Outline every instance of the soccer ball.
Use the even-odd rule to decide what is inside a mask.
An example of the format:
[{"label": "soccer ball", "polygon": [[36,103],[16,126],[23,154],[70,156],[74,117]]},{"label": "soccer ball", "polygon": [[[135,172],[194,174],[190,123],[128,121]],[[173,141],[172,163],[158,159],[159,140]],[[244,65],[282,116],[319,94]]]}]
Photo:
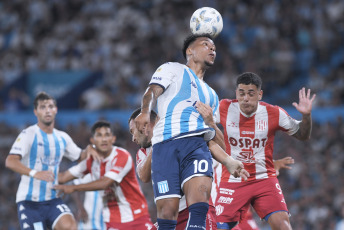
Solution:
[{"label": "soccer ball", "polygon": [[221,14],[215,9],[210,7],[203,7],[196,10],[191,17],[190,22],[190,27],[192,34],[210,34],[210,36],[214,38],[222,31],[223,27],[223,22]]}]

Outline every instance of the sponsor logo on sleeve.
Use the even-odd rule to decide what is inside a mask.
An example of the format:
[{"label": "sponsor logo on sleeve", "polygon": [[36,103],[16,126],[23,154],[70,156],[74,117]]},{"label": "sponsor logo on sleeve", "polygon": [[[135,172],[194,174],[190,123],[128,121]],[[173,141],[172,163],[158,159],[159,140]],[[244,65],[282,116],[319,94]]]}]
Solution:
[{"label": "sponsor logo on sleeve", "polygon": [[162,77],[153,77],[152,79],[154,80],[161,81],[162,79]]}]

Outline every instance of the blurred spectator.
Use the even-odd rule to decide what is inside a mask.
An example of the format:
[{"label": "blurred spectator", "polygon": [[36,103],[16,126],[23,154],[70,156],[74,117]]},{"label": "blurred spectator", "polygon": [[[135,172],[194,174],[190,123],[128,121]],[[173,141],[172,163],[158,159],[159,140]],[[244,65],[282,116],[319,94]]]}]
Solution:
[{"label": "blurred spectator", "polygon": [[[1,80],[7,85],[20,76],[23,71],[56,70],[73,70],[88,69],[102,72],[104,76],[103,84],[110,88],[105,94],[111,97],[121,96],[124,100],[114,104],[115,108],[132,109],[138,107],[137,92],[143,92],[142,85],[146,85],[155,68],[167,60],[184,61],[180,50],[182,41],[189,32],[189,16],[200,6],[211,6],[217,8],[224,18],[224,29],[216,41],[218,52],[216,67],[206,77],[223,80],[227,73],[255,72],[264,77],[264,97],[274,103],[284,105],[290,97],[284,92],[275,97],[275,93],[280,91],[294,93],[301,87],[314,81],[323,83],[318,106],[323,106],[343,104],[344,100],[342,72],[344,63],[343,29],[344,17],[344,4],[341,0],[327,1],[279,1],[273,0],[263,1],[213,1],[209,0],[199,1],[194,0],[182,1],[176,0],[170,1],[164,0],[144,1],[121,0],[69,1],[17,0],[15,1],[3,1],[0,5],[0,47],[0,65],[3,72],[0,76]],[[221,99],[230,96],[219,83],[215,87]],[[100,109],[91,104],[89,109]],[[93,93],[98,92],[99,88],[95,86]]]},{"label": "blurred spectator", "polygon": [[17,112],[23,110],[28,109],[30,105],[30,99],[26,93],[20,90],[15,88],[12,88],[9,90],[8,97],[4,102],[4,108],[6,111],[13,112]]}]

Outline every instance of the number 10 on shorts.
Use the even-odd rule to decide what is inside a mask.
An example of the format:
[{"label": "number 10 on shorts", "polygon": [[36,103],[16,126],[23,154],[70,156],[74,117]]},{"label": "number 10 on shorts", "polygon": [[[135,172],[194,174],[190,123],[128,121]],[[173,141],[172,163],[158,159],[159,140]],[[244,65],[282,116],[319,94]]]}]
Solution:
[{"label": "number 10 on shorts", "polygon": [[202,172],[200,173],[202,173],[207,171],[208,169],[208,162],[205,160],[199,160],[201,161],[196,160],[193,162],[194,166],[194,173]]}]

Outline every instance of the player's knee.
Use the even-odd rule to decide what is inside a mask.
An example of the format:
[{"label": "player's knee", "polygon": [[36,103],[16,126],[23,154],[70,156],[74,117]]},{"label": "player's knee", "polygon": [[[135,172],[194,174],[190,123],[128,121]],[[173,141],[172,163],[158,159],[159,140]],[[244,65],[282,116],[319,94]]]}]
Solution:
[{"label": "player's knee", "polygon": [[162,219],[175,220],[177,219],[178,215],[179,203],[179,199],[175,198],[171,199],[166,199],[158,200],[157,202],[157,206],[158,218]]},{"label": "player's knee", "polygon": [[288,214],[285,212],[276,212],[269,217],[268,221],[270,225],[273,229],[284,230],[292,230],[292,228],[289,219]]},{"label": "player's knee", "polygon": [[165,207],[167,206],[163,207],[158,211],[158,217],[162,219],[175,220],[177,219],[178,215],[178,208],[176,211],[175,209],[171,207]]},{"label": "player's knee", "polygon": [[68,217],[66,215],[66,218],[62,218],[59,220],[54,228],[54,230],[77,230],[77,226],[76,222],[72,216]]},{"label": "player's knee", "polygon": [[159,205],[161,206],[157,207],[158,209],[158,218],[172,220],[176,220],[178,216],[178,207],[176,207],[170,203],[165,203],[164,205]]}]

